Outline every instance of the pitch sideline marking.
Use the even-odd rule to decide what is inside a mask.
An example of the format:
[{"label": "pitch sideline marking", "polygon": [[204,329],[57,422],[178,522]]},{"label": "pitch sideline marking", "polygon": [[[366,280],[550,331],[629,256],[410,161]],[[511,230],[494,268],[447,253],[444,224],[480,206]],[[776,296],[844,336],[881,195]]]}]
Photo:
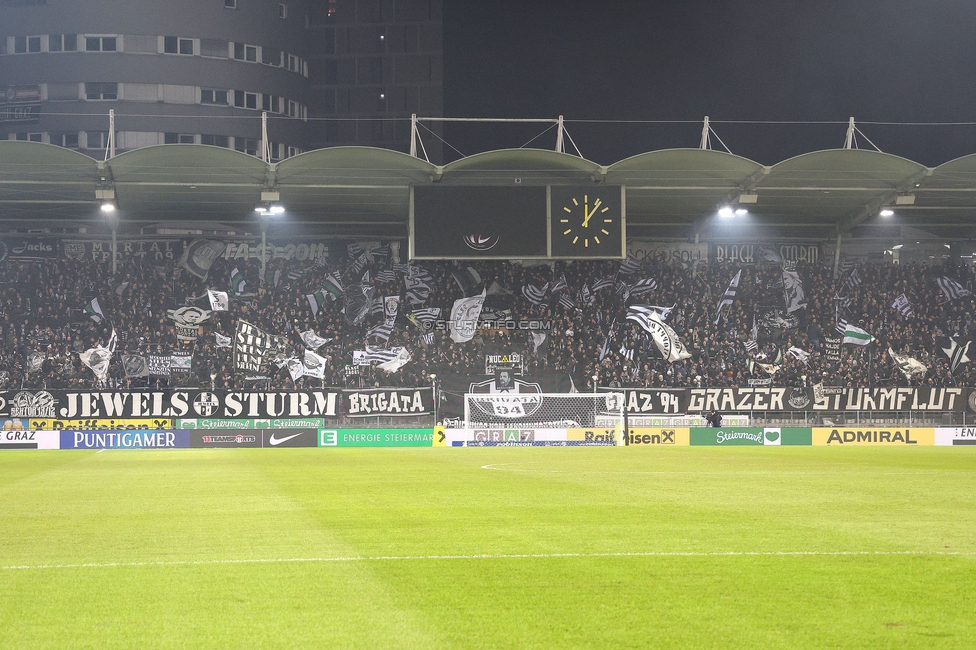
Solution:
[{"label": "pitch sideline marking", "polygon": [[698,558],[721,557],[817,557],[850,556],[952,556],[966,557],[976,556],[976,551],[714,551],[650,551],[646,552],[564,553],[536,553],[448,555],[382,556],[358,556],[334,557],[192,560],[91,563],[36,565],[16,565],[0,566],[0,570],[8,571],[17,570],[94,568],[120,568],[166,566],[192,566],[234,564],[316,563],[339,562],[361,562],[508,559],[608,558],[649,557],[685,557]]}]

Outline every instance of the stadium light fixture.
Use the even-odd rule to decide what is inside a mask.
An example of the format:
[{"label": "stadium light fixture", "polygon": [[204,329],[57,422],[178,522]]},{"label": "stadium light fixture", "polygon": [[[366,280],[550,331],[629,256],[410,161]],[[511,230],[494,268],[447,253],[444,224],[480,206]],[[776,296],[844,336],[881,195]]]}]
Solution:
[{"label": "stadium light fixture", "polygon": [[887,208],[880,210],[879,215],[883,217],[889,217],[894,215],[894,211],[890,209]]},{"label": "stadium light fixture", "polygon": [[112,213],[117,209],[113,202],[107,201],[101,204],[100,208],[102,212],[108,213]]},{"label": "stadium light fixture", "polygon": [[732,218],[735,214],[731,207],[725,206],[718,210],[718,215],[723,218]]},{"label": "stadium light fixture", "polygon": [[740,207],[735,210],[734,213],[735,216],[742,216],[748,214],[748,210]]},{"label": "stadium light fixture", "polygon": [[902,248],[903,246],[903,244],[899,244],[892,247],[893,250],[898,250]]}]

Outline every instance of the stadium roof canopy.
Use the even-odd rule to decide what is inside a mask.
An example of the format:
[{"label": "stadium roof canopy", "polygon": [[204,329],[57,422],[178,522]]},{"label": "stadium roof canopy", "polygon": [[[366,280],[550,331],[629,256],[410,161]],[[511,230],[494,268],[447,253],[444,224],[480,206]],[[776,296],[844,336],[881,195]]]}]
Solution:
[{"label": "stadium roof canopy", "polygon": [[[254,208],[261,204],[263,191],[276,191],[287,211],[280,220],[306,231],[348,236],[402,237],[407,234],[410,186],[420,184],[470,185],[619,184],[627,186],[628,235],[663,240],[737,240],[779,238],[809,241],[834,239],[838,234],[858,238],[894,235],[903,227],[919,229],[946,240],[976,240],[976,155],[966,156],[932,168],[886,153],[853,149],[815,151],[768,166],[724,152],[698,149],[652,150],[605,167],[573,155],[538,149],[509,149],[476,154],[440,167],[396,151],[364,147],[339,147],[316,150],[273,164],[237,151],[202,145],[163,145],[132,150],[102,162],[65,148],[30,142],[0,140],[0,228],[89,226],[102,220],[96,190],[114,190],[122,224],[141,228],[174,224],[228,224],[242,231],[258,229]],[[716,215],[722,206],[747,209],[749,213],[730,219]],[[878,212],[890,206],[895,215],[882,218]]]}]

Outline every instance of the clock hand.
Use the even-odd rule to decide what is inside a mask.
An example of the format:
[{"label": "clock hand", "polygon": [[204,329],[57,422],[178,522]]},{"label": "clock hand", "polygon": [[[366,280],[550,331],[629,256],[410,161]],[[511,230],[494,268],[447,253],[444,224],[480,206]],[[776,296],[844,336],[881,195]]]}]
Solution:
[{"label": "clock hand", "polygon": [[584,221],[581,227],[588,227],[588,222],[590,219],[596,212],[599,206],[601,205],[602,201],[598,198],[594,205],[593,210],[588,214],[586,214],[586,209],[584,206]]}]

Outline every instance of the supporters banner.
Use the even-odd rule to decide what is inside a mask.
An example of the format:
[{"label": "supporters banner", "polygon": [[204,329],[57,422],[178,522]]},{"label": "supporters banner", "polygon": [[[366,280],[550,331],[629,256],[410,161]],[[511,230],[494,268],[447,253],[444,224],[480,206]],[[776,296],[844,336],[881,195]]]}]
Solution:
[{"label": "supporters banner", "polygon": [[785,261],[800,261],[812,263],[818,263],[821,255],[821,243],[790,243],[762,242],[764,243],[716,244],[710,244],[709,259],[714,262],[733,262],[741,264],[781,264]]},{"label": "supporters banner", "polygon": [[433,388],[400,388],[395,389],[347,390],[342,391],[342,414],[354,417],[387,416],[405,416],[422,415],[434,413]]},{"label": "supporters banner", "polygon": [[699,244],[687,243],[667,243],[638,241],[630,240],[627,245],[628,256],[632,256],[641,262],[652,261],[668,264],[674,262],[686,263],[707,262],[708,258],[708,245],[703,243]]},{"label": "supporters banner", "polygon": [[[815,399],[814,388],[771,387],[740,387],[736,388],[679,389],[626,389],[625,407],[629,415],[658,414],[691,414],[718,411],[723,413],[757,411],[924,411],[957,412],[965,410],[968,403],[976,401],[970,398],[970,394],[976,395],[976,391],[962,388],[905,387],[851,388],[833,388],[819,399]],[[969,407],[976,411],[976,405]]]},{"label": "supporters banner", "polygon": [[516,377],[500,389],[494,377],[468,375],[446,374],[440,380],[441,395],[440,414],[445,421],[459,420],[464,417],[464,393],[499,393],[504,392],[521,394],[544,393],[569,393],[573,388],[572,378],[566,373],[548,372]]},{"label": "supporters banner", "polygon": [[[335,256],[335,251],[341,252],[341,248],[337,242],[312,237],[293,239],[277,239],[267,241],[266,256],[267,261],[280,260],[314,261]],[[250,239],[229,239],[225,241],[222,257],[227,260],[261,259],[261,238]]]},{"label": "supporters banner", "polygon": [[60,248],[60,242],[56,239],[45,239],[33,237],[5,237],[0,240],[0,262],[7,260],[38,260],[55,259],[59,256]]},{"label": "supporters banner", "polygon": [[283,354],[288,340],[284,337],[272,335],[245,320],[239,320],[236,328],[233,351],[234,369],[240,372],[267,374],[270,363]]},{"label": "supporters banner", "polygon": [[170,389],[158,391],[0,391],[0,417],[52,420],[92,419],[111,418],[119,419],[224,418],[305,418],[334,417],[338,414],[339,392],[327,390],[290,391],[215,391]]},{"label": "supporters banner", "polygon": [[[121,259],[131,259],[155,263],[177,260],[182,256],[184,247],[181,239],[157,239],[139,238],[137,239],[119,239],[116,244],[117,256]],[[101,263],[111,263],[111,239],[65,239],[61,241],[61,250],[64,258],[79,260],[90,260]]]}]

